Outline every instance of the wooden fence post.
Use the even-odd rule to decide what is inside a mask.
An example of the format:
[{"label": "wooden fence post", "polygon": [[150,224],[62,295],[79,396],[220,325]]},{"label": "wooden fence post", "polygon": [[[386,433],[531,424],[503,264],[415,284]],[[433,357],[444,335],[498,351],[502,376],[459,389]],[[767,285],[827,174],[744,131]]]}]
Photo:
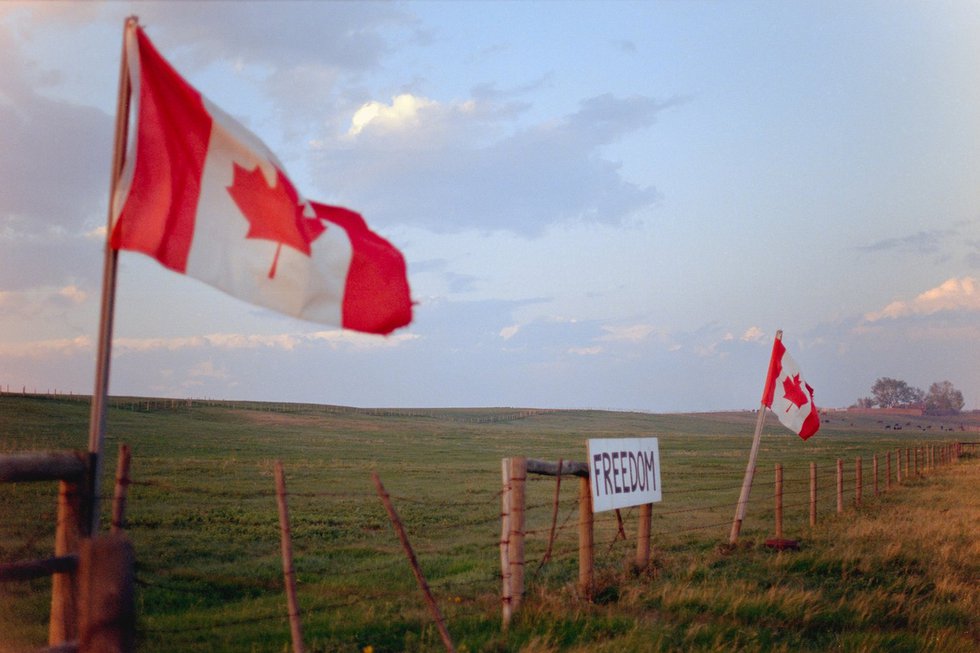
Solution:
[{"label": "wooden fence post", "polygon": [[902,482],[902,460],[901,449],[896,449],[896,483],[900,485]]},{"label": "wooden fence post", "polygon": [[854,501],[856,507],[860,507],[862,499],[863,480],[862,469],[862,457],[856,457],[855,464],[855,496]]},{"label": "wooden fence post", "polygon": [[288,512],[286,488],[282,461],[276,460],[274,467],[281,540],[281,553],[292,644],[294,653],[303,653],[304,648],[301,619],[296,592],[296,578],[293,563],[291,540],[290,522]]},{"label": "wooden fence post", "polygon": [[906,447],[905,451],[906,465],[905,463],[906,478],[912,478],[911,453],[911,449]]},{"label": "wooden fence post", "polygon": [[[48,643],[53,646],[75,640],[78,636],[77,605],[76,598],[78,594],[78,577],[77,570],[52,574],[52,592]],[[55,556],[65,556],[77,552],[83,520],[81,498],[81,486],[78,482],[59,481],[59,489],[56,532],[55,537]]]},{"label": "wooden fence post", "polygon": [[837,459],[836,463],[837,467],[836,468],[837,474],[836,478],[837,494],[837,513],[839,514],[843,513],[844,506],[843,505],[843,463],[842,459]]},{"label": "wooden fence post", "polygon": [[378,494],[407,556],[418,584],[435,622],[441,638],[448,653],[455,653],[455,648],[451,639],[442,614],[432,595],[430,588],[422,572],[401,521],[397,514],[388,494],[385,489],[377,472],[372,472],[372,477]]},{"label": "wooden fence post", "polygon": [[553,503],[552,518],[552,522],[549,534],[548,545],[539,565],[538,570],[551,559],[555,537],[560,506],[560,494],[562,474],[563,459],[559,458],[557,466],[556,476],[556,482]]},{"label": "wooden fence post", "polygon": [[593,532],[593,513],[589,478],[580,476],[579,487],[579,588],[581,593],[591,600],[593,592],[593,581],[594,577],[593,566],[594,547]]},{"label": "wooden fence post", "polygon": [[510,530],[508,546],[508,557],[510,569],[511,614],[516,613],[522,602],[524,592],[525,544],[525,488],[527,473],[527,460],[523,457],[515,457],[510,459],[510,505],[509,516]]},{"label": "wooden fence post", "polygon": [[885,490],[888,491],[891,485],[891,465],[891,451],[888,451],[886,455],[886,469]]},{"label": "wooden fence post", "polygon": [[508,627],[512,616],[509,555],[511,488],[510,481],[511,477],[510,458],[502,458],[501,463],[502,479],[501,512],[501,528],[500,553],[502,588],[501,596],[502,608],[502,619],[504,630]]},{"label": "wooden fence post", "polygon": [[113,502],[111,525],[110,531],[114,533],[119,532],[123,529],[125,518],[125,510],[129,483],[130,485],[129,472],[131,456],[129,446],[121,443],[118,450],[118,455]]},{"label": "wooden fence post", "polygon": [[636,570],[642,572],[648,567],[650,558],[651,548],[651,526],[652,510],[653,504],[648,503],[640,506],[638,525],[637,546],[635,565]]},{"label": "wooden fence post", "polygon": [[878,473],[879,471],[878,458],[877,454],[873,454],[873,492],[876,498],[879,494]]},{"label": "wooden fence post", "polygon": [[817,502],[817,479],[816,464],[813,462],[810,463],[810,501],[809,522],[811,527],[816,526]]},{"label": "wooden fence post", "polygon": [[79,612],[80,632],[78,653],[129,653],[135,650],[135,630],[136,614],[134,592],[134,556],[132,546],[124,534],[116,533],[80,541],[79,579]]},{"label": "wooden fence post", "polygon": [[775,468],[775,488],[774,492],[775,498],[775,537],[781,540],[783,537],[783,469],[781,463],[776,463]]}]

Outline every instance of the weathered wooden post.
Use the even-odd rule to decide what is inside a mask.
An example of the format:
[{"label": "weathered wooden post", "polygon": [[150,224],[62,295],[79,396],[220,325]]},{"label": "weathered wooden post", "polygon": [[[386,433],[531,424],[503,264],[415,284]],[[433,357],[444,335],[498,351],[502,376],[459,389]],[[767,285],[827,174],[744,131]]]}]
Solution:
[{"label": "weathered wooden post", "polygon": [[594,519],[592,507],[592,499],[589,478],[580,478],[579,485],[579,588],[581,593],[588,598],[592,598],[594,580],[593,563],[594,550],[593,531],[593,523]]},{"label": "weathered wooden post", "polygon": [[509,625],[512,615],[510,580],[509,546],[510,528],[510,509],[511,501],[510,490],[511,486],[510,481],[511,475],[510,458],[503,458],[501,462],[502,481],[501,516],[500,560],[501,566],[502,590],[501,594],[503,627],[506,629]]},{"label": "weathered wooden post", "polygon": [[837,500],[837,513],[839,514],[843,513],[844,508],[843,501],[843,459],[837,459],[836,463],[837,467],[836,468],[837,474],[836,478]]},{"label": "weathered wooden post", "polygon": [[891,486],[891,482],[892,470],[891,451],[888,451],[886,455],[886,469],[885,490],[888,491]]},{"label": "weathered wooden post", "polygon": [[[49,645],[58,645],[75,640],[78,636],[77,610],[78,580],[77,570],[52,574],[52,593],[49,626]],[[57,523],[55,535],[55,556],[60,557],[78,552],[81,531],[83,527],[83,518],[81,498],[81,486],[78,482],[61,480],[59,484]]]},{"label": "weathered wooden post", "polygon": [[813,462],[810,463],[810,498],[809,521],[811,527],[816,526],[817,504],[817,477],[816,464]]},{"label": "weathered wooden post", "polygon": [[863,484],[862,471],[862,457],[856,457],[855,464],[855,496],[854,500],[856,508],[861,506]]},{"label": "weathered wooden post", "polygon": [[446,626],[444,618],[431,592],[406,533],[403,525],[377,472],[372,472],[372,478],[379,496],[409,561],[411,568],[431,614],[435,622],[447,653],[455,653],[456,650]]},{"label": "weathered wooden post", "polygon": [[873,490],[875,498],[879,495],[878,472],[879,472],[878,458],[877,454],[873,454]]},{"label": "weathered wooden post", "polygon": [[122,530],[125,522],[125,510],[129,483],[130,485],[129,472],[131,456],[129,446],[125,444],[120,444],[118,454],[111,522],[110,532],[118,532]]},{"label": "weathered wooden post", "polygon": [[775,487],[774,491],[775,499],[775,537],[779,540],[783,539],[783,469],[781,463],[776,463],[775,468]]},{"label": "weathered wooden post", "polygon": [[81,539],[80,544],[79,577],[79,612],[80,632],[78,653],[129,653],[135,650],[135,628],[136,616],[134,592],[134,556],[132,546],[123,533],[112,533],[92,539]]},{"label": "weathered wooden post", "polygon": [[653,504],[648,503],[640,506],[638,525],[637,544],[635,567],[637,571],[643,571],[648,567],[650,558],[651,548],[651,530],[652,510]]},{"label": "weathered wooden post", "polygon": [[302,626],[296,591],[296,577],[293,563],[290,522],[288,512],[287,497],[283,466],[281,461],[276,460],[274,466],[281,539],[281,554],[293,653],[303,653],[304,649]]},{"label": "weathered wooden post", "polygon": [[901,449],[896,449],[896,483],[900,485],[902,482],[902,462]]},{"label": "weathered wooden post", "polygon": [[510,458],[510,500],[509,521],[510,531],[508,540],[508,557],[510,572],[511,614],[516,613],[522,602],[524,591],[525,507],[525,488],[527,472],[527,460],[523,457]]}]

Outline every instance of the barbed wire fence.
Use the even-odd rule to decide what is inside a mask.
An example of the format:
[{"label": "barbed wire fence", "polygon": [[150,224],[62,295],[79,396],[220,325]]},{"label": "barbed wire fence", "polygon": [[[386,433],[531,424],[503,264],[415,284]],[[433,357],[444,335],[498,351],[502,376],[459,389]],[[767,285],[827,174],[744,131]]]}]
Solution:
[{"label": "barbed wire fence", "polygon": [[[141,637],[164,638],[177,650],[185,640],[196,641],[257,623],[272,622],[281,625],[284,639],[289,630],[282,574],[278,561],[275,487],[246,491],[179,484],[168,478],[130,479],[129,515],[124,524],[137,549],[136,582],[142,596]],[[362,611],[365,604],[421,605],[421,599],[378,498],[366,482],[357,490],[288,491],[301,613],[311,637],[330,636],[330,628],[348,612]],[[500,538],[500,476],[488,469],[483,489],[452,499],[400,495],[395,486],[390,497],[399,510],[451,632],[455,621],[495,619],[499,607],[501,574],[496,554]],[[579,497],[574,483],[564,483],[556,494],[557,478],[528,476],[525,597],[573,580],[578,557]],[[667,477],[664,503],[654,506],[651,534],[656,557],[692,539],[722,541],[730,524],[741,483],[740,470],[705,472],[700,486],[686,489],[682,496],[671,496]],[[594,514],[595,564],[600,574],[622,572],[632,554],[636,509]],[[952,446],[933,444],[899,450],[863,452],[861,458],[893,456],[889,479],[879,464],[878,495],[894,490],[956,459]],[[855,456],[843,465],[843,477],[833,462],[816,467],[818,522],[841,513],[836,493],[841,487],[846,512],[876,497],[859,483]],[[786,467],[782,490],[784,518],[790,534],[806,535],[811,504],[809,466]],[[754,482],[748,537],[771,531],[775,480],[759,469]],[[209,547],[227,548],[226,560],[205,573],[194,567],[194,558],[214,558],[214,551],[181,550],[181,530],[201,528],[216,533]],[[149,560],[138,555],[141,543],[164,534],[173,541],[173,554]],[[169,615],[167,605],[198,604],[200,613]],[[247,616],[221,610],[227,599],[246,603]],[[33,542],[44,538],[40,529],[28,539]],[[158,506],[166,496],[166,511]]]}]

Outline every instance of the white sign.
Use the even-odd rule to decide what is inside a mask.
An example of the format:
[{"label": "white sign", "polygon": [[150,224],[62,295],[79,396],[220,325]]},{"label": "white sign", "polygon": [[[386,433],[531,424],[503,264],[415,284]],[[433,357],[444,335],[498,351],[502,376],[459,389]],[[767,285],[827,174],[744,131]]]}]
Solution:
[{"label": "white sign", "polygon": [[623,439],[590,439],[587,443],[588,448],[593,511],[598,512],[662,501],[658,438],[627,438]]}]

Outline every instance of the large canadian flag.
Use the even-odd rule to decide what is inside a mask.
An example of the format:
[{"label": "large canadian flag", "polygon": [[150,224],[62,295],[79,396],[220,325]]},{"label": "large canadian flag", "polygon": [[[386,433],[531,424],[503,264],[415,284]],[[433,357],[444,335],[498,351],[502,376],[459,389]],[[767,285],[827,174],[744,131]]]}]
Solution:
[{"label": "large canadian flag", "polygon": [[799,435],[804,440],[816,433],[820,426],[818,410],[813,401],[813,388],[803,380],[798,365],[786,351],[781,339],[777,337],[775,341],[763,396],[761,402],[775,413],[782,424]]},{"label": "large canadian flag", "polygon": [[412,307],[404,257],[395,247],[369,229],[360,215],[350,210],[309,201],[300,196],[275,156],[260,140],[190,86],[158,52],[140,27],[127,28],[125,46],[129,78],[136,111],[136,134],[130,140],[125,163],[113,197],[110,247],[146,253],[171,270],[192,276],[241,299],[304,319],[370,333],[386,334],[412,321]]}]

